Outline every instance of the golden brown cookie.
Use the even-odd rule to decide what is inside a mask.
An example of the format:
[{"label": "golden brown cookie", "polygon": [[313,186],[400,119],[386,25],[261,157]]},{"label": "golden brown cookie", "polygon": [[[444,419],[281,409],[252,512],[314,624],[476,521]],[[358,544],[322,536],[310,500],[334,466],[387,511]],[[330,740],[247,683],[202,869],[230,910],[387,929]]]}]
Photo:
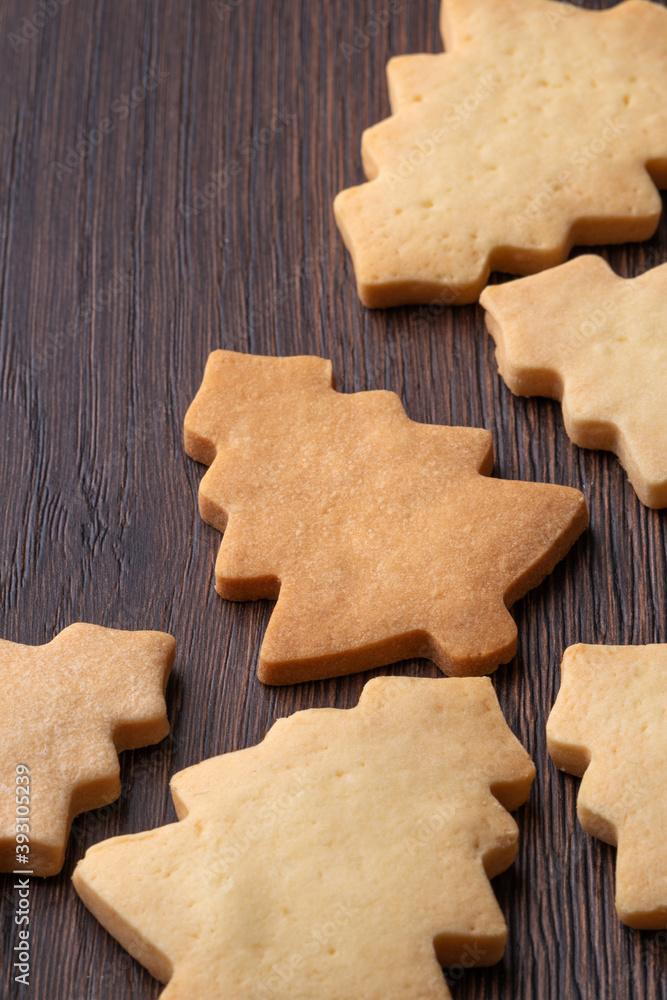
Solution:
[{"label": "golden brown cookie", "polygon": [[384,391],[344,394],[334,391],[331,363],[316,357],[272,358],[217,351],[210,355],[202,384],[185,418],[185,449],[192,458],[211,466],[200,485],[200,511],[204,520],[225,533],[216,565],[216,590],[231,600],[277,599],[260,654],[259,675],[265,683],[280,684],[340,675],[416,656],[431,657],[446,674],[465,675],[489,673],[516,653],[516,628],[507,608],[550,573],[588,523],[584,496],[567,487],[490,479],[493,462],[491,436],[486,430],[423,425],[409,420],[396,394]]},{"label": "golden brown cookie", "polygon": [[636,929],[667,929],[667,644],[636,646],[599,646],[579,644],[567,649],[563,658],[561,687],[547,724],[548,749],[558,768],[583,777],[576,806],[582,827],[593,836],[618,847],[616,875],[616,908],[621,921]]},{"label": "golden brown cookie", "polygon": [[526,801],[535,771],[529,757],[508,728],[488,679],[431,680],[384,677],[369,681],[355,710],[307,710],[276,722],[260,745],[205,761],[175,775],[171,786],[179,822],[140,834],[114,838],[90,848],[74,872],[74,885],[81,898],[112,935],[167,986],[162,1000],[236,1000],[241,997],[293,1000],[443,1000],[450,997],[438,963],[494,964],[503,954],[507,929],[488,879],[506,869],[515,858],[518,830],[508,813]]},{"label": "golden brown cookie", "polygon": [[148,631],[122,631],[79,623],[68,626],[47,645],[33,647],[0,640],[0,671],[4,689],[0,703],[0,871],[21,871],[42,876],[55,875],[62,867],[72,819],[79,813],[113,802],[120,793],[118,752],[160,741],[169,731],[163,695],[174,657],[174,639],[165,633]]},{"label": "golden brown cookie", "polygon": [[587,254],[543,274],[486,288],[479,300],[487,311],[487,326],[496,343],[499,370],[509,388],[518,395],[542,395],[561,400],[568,436],[581,447],[606,449],[617,453],[641,501],[652,508],[667,507],[667,264],[648,271],[629,281],[617,276],[602,258]]},{"label": "golden brown cookie", "polygon": [[571,246],[644,240],[655,232],[662,207],[656,185],[667,188],[667,11],[656,3],[632,0],[605,11],[589,11],[551,0],[442,0],[441,27],[447,54],[402,56],[389,61],[387,72],[392,116],[363,132],[362,163],[368,183],[340,192],[334,203],[336,220],[353,259],[361,302],[373,308],[409,303],[463,304],[477,299],[492,269],[525,275],[563,262]]}]

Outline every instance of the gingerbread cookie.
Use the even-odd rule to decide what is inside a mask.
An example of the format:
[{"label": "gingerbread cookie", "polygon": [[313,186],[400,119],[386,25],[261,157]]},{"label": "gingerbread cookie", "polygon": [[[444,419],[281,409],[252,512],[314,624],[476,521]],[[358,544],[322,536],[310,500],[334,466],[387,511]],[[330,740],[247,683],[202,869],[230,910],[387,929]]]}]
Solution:
[{"label": "gingerbread cookie", "polygon": [[165,633],[146,631],[121,631],[78,622],[65,629],[48,644],[34,647],[0,640],[0,669],[4,693],[0,701],[0,870],[48,876],[61,870],[71,823],[76,814],[113,802],[120,793],[118,752],[160,741],[169,731],[163,694],[174,657],[174,639]]},{"label": "gingerbread cookie", "polygon": [[526,801],[535,771],[529,757],[508,728],[488,678],[431,680],[384,677],[369,681],[355,710],[311,709],[277,721],[260,745],[205,761],[173,776],[172,791],[179,822],[140,834],[114,838],[90,848],[75,870],[73,882],[80,897],[112,935],[161,981],[169,983],[162,1000],[274,997],[289,1000],[443,1000],[450,997],[438,963],[494,964],[503,954],[507,929],[488,879],[506,869],[516,856],[517,826],[508,813]]},{"label": "gingerbread cookie", "polygon": [[637,929],[667,929],[667,849],[665,841],[667,826],[667,644],[639,646],[598,646],[579,644],[567,649],[563,658],[561,687],[547,724],[548,749],[558,768],[582,777],[577,806],[580,823],[589,834],[618,847],[616,875],[616,907],[621,921]]},{"label": "gingerbread cookie", "polygon": [[392,117],[363,132],[362,163],[368,183],[342,191],[333,203],[337,222],[352,257],[361,301],[371,308],[407,303],[463,304],[477,299],[492,269],[524,275],[562,263],[573,244],[616,243],[649,238],[656,229],[662,206],[656,186],[667,187],[667,10],[653,2],[630,0],[606,11],[590,11],[550,0],[443,0],[440,21],[447,54],[402,56],[389,61],[387,71]]},{"label": "gingerbread cookie", "polygon": [[487,326],[496,343],[499,370],[509,388],[518,395],[542,395],[561,400],[567,434],[578,446],[611,450],[618,455],[642,503],[654,508],[667,507],[667,263],[630,280],[619,278],[602,258],[586,254],[551,271],[506,284],[487,287],[479,300],[487,311]]},{"label": "gingerbread cookie", "polygon": [[204,520],[225,533],[216,566],[216,590],[231,600],[278,599],[260,652],[259,677],[266,683],[281,684],[340,675],[416,656],[431,657],[446,674],[487,674],[516,653],[516,627],[506,608],[547,576],[588,523],[586,505],[580,492],[566,487],[490,479],[493,462],[491,436],[486,430],[423,425],[409,420],[396,394],[384,391],[344,394],[334,391],[331,363],[316,357],[271,358],[217,351],[209,357],[203,382],[185,418],[185,449],[193,459],[211,465],[200,485],[200,511]]}]

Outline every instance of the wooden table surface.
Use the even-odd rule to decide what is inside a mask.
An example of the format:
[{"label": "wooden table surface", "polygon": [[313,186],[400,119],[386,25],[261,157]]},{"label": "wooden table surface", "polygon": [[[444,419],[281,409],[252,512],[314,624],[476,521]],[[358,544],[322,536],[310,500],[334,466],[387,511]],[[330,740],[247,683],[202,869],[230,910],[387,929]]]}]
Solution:
[{"label": "wooden table surface", "polygon": [[[211,349],[223,347],[275,355],[309,353],[331,358],[340,390],[394,389],[414,420],[488,428],[493,433],[497,476],[572,485],[584,490],[592,525],[549,579],[515,606],[519,655],[493,677],[506,718],[536,761],[538,776],[528,805],[517,814],[521,842],[516,864],[493,884],[510,929],[505,959],[491,970],[455,971],[450,980],[455,1000],[666,1000],[667,935],[634,932],[618,923],[613,906],[614,850],[584,834],[575,820],[578,780],[554,771],[545,750],[545,720],[558,688],[561,652],[574,641],[632,643],[667,641],[665,514],[642,507],[614,456],[577,449],[567,439],[557,403],[513,398],[499,377],[480,308],[365,310],[358,302],[351,265],[333,221],[332,198],[343,187],[361,180],[361,130],[389,113],[383,67],[391,54],[440,50],[437,0],[318,2],[314,0],[43,0],[2,0],[0,7],[0,308],[1,636],[36,645],[78,619],[119,628],[163,629],[177,636],[177,659],[167,697],[173,735],[161,745],[121,755],[122,795],[116,803],[76,819],[62,875],[33,883],[33,968],[30,988],[11,982],[14,895],[11,876],[2,878],[2,997],[41,1000],[153,1000],[162,987],[118,946],[80,903],[69,880],[76,862],[95,841],[175,820],[167,786],[171,774],[206,757],[255,744],[275,718],[309,706],[353,706],[369,674],[272,690],[255,679],[258,651],[271,611],[271,602],[226,604],[213,591],[213,567],[220,536],[197,516],[197,488],[203,470],[183,454],[181,425]],[[667,259],[665,219],[653,241],[599,251],[627,277]],[[409,661],[375,673],[439,675],[428,661]]]}]

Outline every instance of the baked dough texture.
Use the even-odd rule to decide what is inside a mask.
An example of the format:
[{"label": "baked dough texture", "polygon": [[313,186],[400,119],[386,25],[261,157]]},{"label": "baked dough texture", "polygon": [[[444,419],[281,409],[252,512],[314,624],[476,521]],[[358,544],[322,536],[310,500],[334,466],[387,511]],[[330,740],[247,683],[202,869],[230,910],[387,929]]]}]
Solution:
[{"label": "baked dough texture", "polygon": [[654,234],[662,209],[657,187],[667,187],[667,10],[655,2],[629,0],[601,13],[547,0],[442,0],[441,29],[447,53],[394,57],[386,67],[392,116],[363,132],[362,157],[367,183],[342,191],[333,202],[336,220],[353,261],[361,302],[371,308],[409,303],[462,304],[477,300],[492,270],[527,275],[563,262],[572,246],[643,240]]},{"label": "baked dough texture", "polygon": [[667,644],[627,646],[600,646],[579,644],[567,649],[563,657],[561,687],[547,724],[548,749],[557,767],[583,778],[578,797],[577,810],[582,827],[593,836],[618,847],[616,874],[616,908],[621,921],[636,929],[667,929],[667,654]]},{"label": "baked dough texture", "polygon": [[618,455],[640,500],[651,508],[667,507],[667,264],[652,269],[631,280],[618,277],[601,257],[586,254],[543,274],[485,288],[480,300],[487,312],[487,326],[496,343],[498,368],[511,391],[519,395],[541,395],[561,400],[567,434],[578,446],[611,450]]},{"label": "baked dough texture", "polygon": [[492,479],[492,442],[486,430],[426,425],[410,421],[395,393],[380,391],[343,394],[334,390],[331,363],[316,357],[271,358],[215,350],[209,357],[203,382],[185,417],[185,449],[193,459],[211,466],[200,484],[199,502],[202,519],[225,533],[216,565],[216,590],[231,600],[278,599],[260,652],[259,677],[266,683],[281,684],[340,675],[416,656],[430,657],[445,673],[457,675],[487,674],[516,653],[517,630],[507,608],[548,575],[587,525],[587,508],[582,494],[567,487]]},{"label": "baked dough texture", "polygon": [[516,855],[518,830],[509,813],[526,801],[535,771],[529,757],[508,728],[488,678],[443,680],[381,677],[368,682],[356,709],[310,709],[276,722],[260,745],[202,762],[173,776],[172,791],[179,822],[143,833],[111,839],[92,847],[74,871],[74,886],[85,904],[119,942],[167,986],[161,1000],[270,1000],[444,1000],[451,997],[438,963],[493,964],[503,955],[507,929],[488,879],[508,868]]},{"label": "baked dough texture", "polygon": [[111,803],[120,795],[118,752],[158,742],[169,732],[164,694],[174,655],[174,638],[164,633],[151,631],[122,631],[79,622],[66,628],[45,646],[30,646],[0,640],[0,673],[4,685],[0,703],[0,871],[23,870],[17,859],[17,834],[29,826],[27,846],[24,836],[20,837],[21,854],[30,860],[23,868],[35,875],[50,876],[61,871],[72,820],[79,813]]}]

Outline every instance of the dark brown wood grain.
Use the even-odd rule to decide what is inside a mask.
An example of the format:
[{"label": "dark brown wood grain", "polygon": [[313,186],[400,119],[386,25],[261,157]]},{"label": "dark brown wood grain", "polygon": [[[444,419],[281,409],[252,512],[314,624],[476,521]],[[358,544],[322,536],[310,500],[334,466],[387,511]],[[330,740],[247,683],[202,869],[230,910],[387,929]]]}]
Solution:
[{"label": "dark brown wood grain", "polygon": [[[619,924],[613,908],[614,850],[584,835],[575,818],[577,779],[557,773],[545,754],[545,720],[558,688],[561,653],[573,641],[635,643],[667,640],[665,514],[642,507],[614,456],[573,447],[565,433],[557,403],[512,397],[499,377],[480,308],[366,310],[358,303],[351,265],[334,224],[331,200],[342,187],[361,180],[361,130],[389,113],[383,68],[391,54],[440,50],[437,0],[321,2],[310,0],[65,0],[32,33],[23,20],[42,9],[37,0],[3,0],[0,4],[0,537],[0,636],[40,644],[77,619],[120,628],[158,628],[177,636],[177,660],[167,698],[174,733],[163,745],[123,754],[121,800],[77,819],[62,875],[32,884],[34,931],[32,986],[12,984],[13,880],[2,877],[1,997],[41,1000],[154,1000],[161,987],[112,940],[77,899],[69,878],[86,847],[108,836],[145,829],[176,819],[167,789],[171,774],[203,758],[257,743],[275,718],[308,706],[353,706],[369,674],[278,689],[261,686],[254,674],[271,603],[226,604],[213,592],[213,568],[220,535],[199,519],[196,503],[201,470],[182,451],[182,422],[210,350],[220,346],[271,354],[315,353],[332,359],[341,390],[394,389],[414,420],[486,427],[493,433],[499,476],[579,486],[590,502],[591,528],[546,582],[516,605],[519,655],[495,674],[494,684],[507,719],[535,760],[539,772],[530,802],[517,816],[521,831],[518,861],[493,883],[510,928],[506,957],[492,970],[455,971],[450,980],[456,1000],[667,1000],[666,936],[632,931]],[[667,222],[650,243],[600,250],[618,272],[631,276],[667,259]],[[380,672],[437,676],[433,664],[412,660]],[[103,134],[88,153],[76,155],[77,143],[94,128]]]}]

